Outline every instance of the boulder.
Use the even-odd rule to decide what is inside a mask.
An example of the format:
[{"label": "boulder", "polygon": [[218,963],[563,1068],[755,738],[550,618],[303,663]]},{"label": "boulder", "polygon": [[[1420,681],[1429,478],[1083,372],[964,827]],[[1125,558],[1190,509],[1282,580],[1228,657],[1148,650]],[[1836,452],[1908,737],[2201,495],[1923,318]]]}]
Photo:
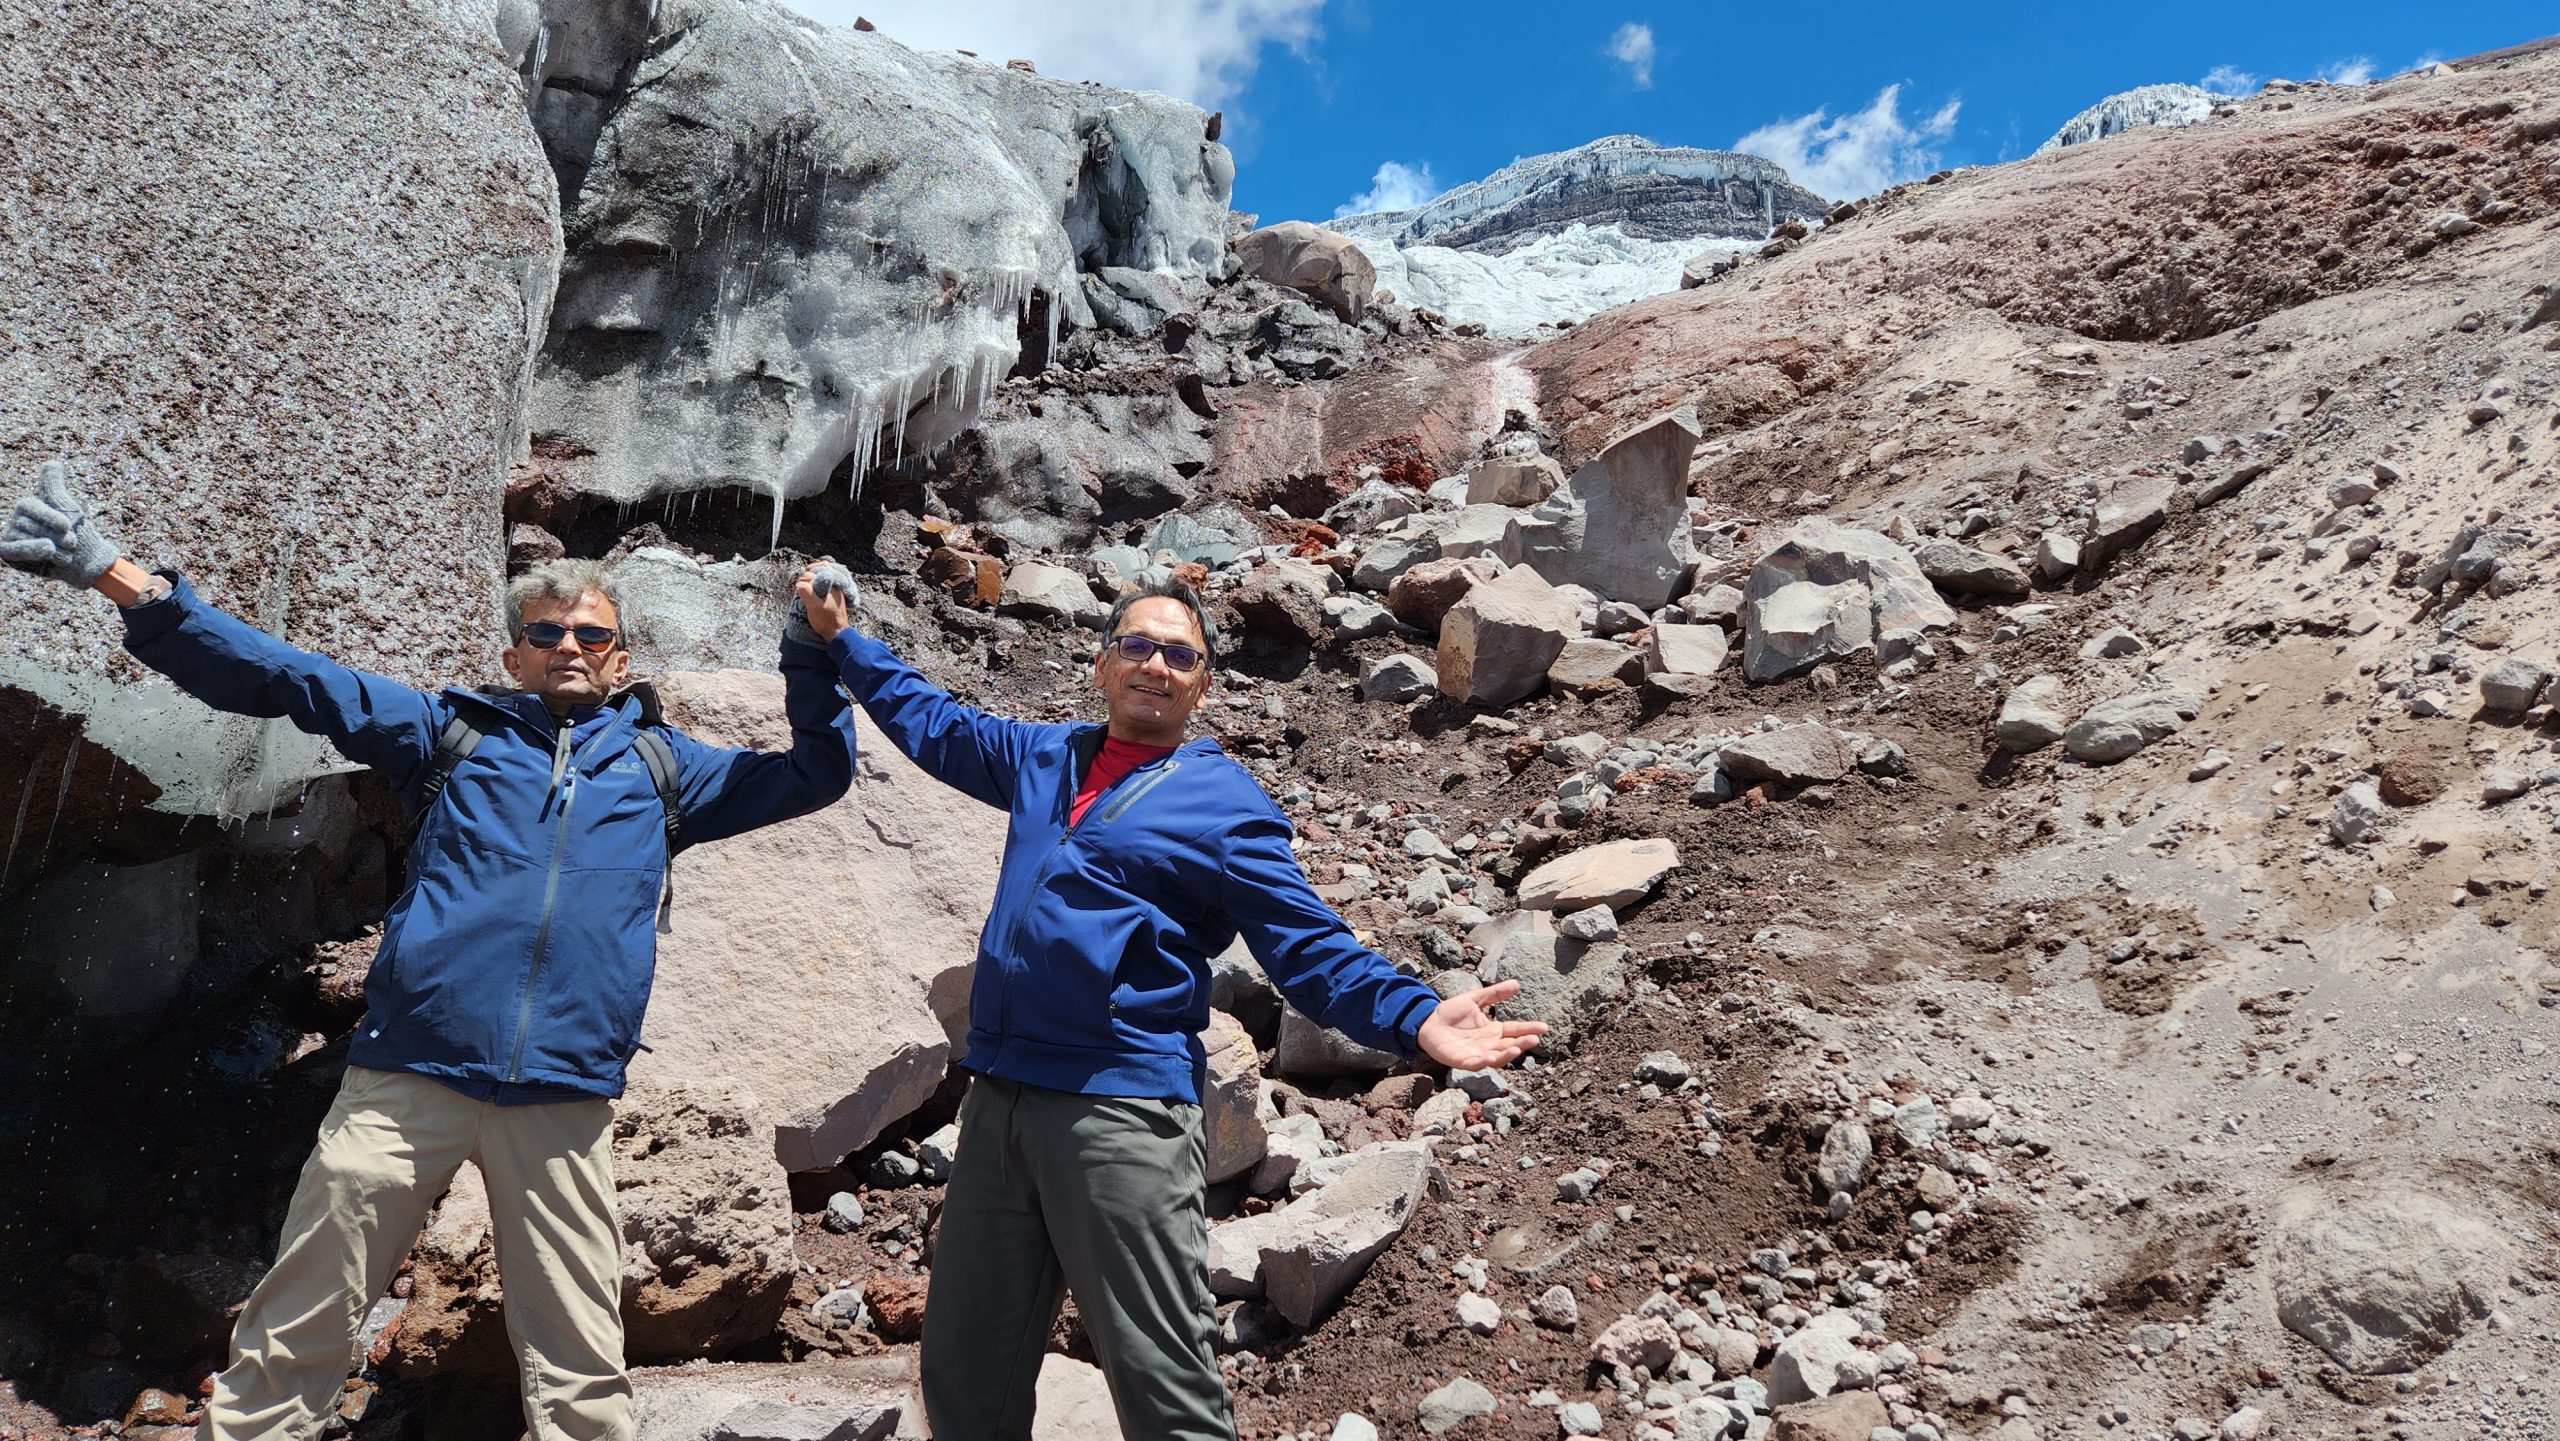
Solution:
[{"label": "boulder", "polygon": [[1503,563],[1493,558],[1425,560],[1399,573],[1387,590],[1387,607],[1400,621],[1436,638],[1448,611],[1479,585],[1485,584],[1503,573]]},{"label": "boulder", "polygon": [[[524,404],[559,261],[559,186],[525,118],[526,93],[482,6],[320,8],[211,0],[177,9],[81,5],[10,10],[0,89],[10,97],[14,210],[0,232],[10,309],[0,397],[0,504],[13,504],[43,462],[66,457],[99,527],[134,556],[182,564],[201,595],[285,639],[419,688],[498,681],[506,469],[525,454]],[[101,820],[142,809],[234,819],[266,812],[346,762],[287,722],[217,714],[122,656],[122,630],[97,596],[8,574],[0,593],[0,776],[44,775],[30,819],[38,839],[57,810]],[[35,847],[19,850],[12,880],[24,882]]]},{"label": "boulder", "polygon": [[1400,1063],[1401,1057],[1362,1045],[1340,1032],[1320,1025],[1291,1007],[1282,1011],[1279,1042],[1273,1066],[1283,1075],[1313,1078],[1368,1077],[1381,1075]]},{"label": "boulder", "polygon": [[1215,1009],[1201,1039],[1206,1054],[1202,1120],[1206,1139],[1206,1179],[1213,1184],[1230,1180],[1254,1170],[1267,1152],[1268,1140],[1261,1114],[1262,1075],[1258,1051],[1241,1020]]},{"label": "boulder", "polygon": [[2530,709],[2551,680],[2551,672],[2541,665],[2519,657],[2510,657],[2491,664],[2481,673],[2480,686],[2483,709],[2494,715],[2515,715]]},{"label": "boulder", "polygon": [[1545,1020],[1551,1028],[1538,1049],[1542,1058],[1566,1054],[1590,1028],[1627,990],[1627,947],[1614,942],[1586,943],[1567,940],[1559,934],[1552,911],[1520,910],[1477,927],[1469,939],[1485,953],[1477,974],[1485,985],[1515,979],[1522,985],[1518,995],[1499,1009],[1510,1018]]},{"label": "boulder", "polygon": [[[661,938],[644,1051],[631,1065],[632,1076],[674,1083],[722,1075],[740,1080],[755,1099],[764,1140],[786,1171],[828,1168],[918,1106],[940,1084],[964,1021],[978,930],[993,895],[999,846],[977,803],[916,769],[855,711],[859,761],[852,795],[812,815],[688,850],[676,862],[672,930]],[[666,677],[658,688],[668,719],[705,743],[780,749],[789,741],[778,676],[723,670]]]},{"label": "boulder", "polygon": [[1362,543],[1357,553],[1351,577],[1353,584],[1370,592],[1391,594],[1398,581],[1418,567],[1441,558],[1440,535],[1428,529],[1413,528],[1375,536]]},{"label": "boulder", "polygon": [[2070,723],[2059,707],[2064,687],[2062,676],[2040,673],[2021,682],[2010,689],[1993,724],[1994,737],[2002,748],[2014,753],[2031,753],[2062,739]]},{"label": "boulder", "polygon": [[1467,504],[1493,504],[1517,507],[1533,506],[1557,490],[1565,482],[1560,466],[1550,457],[1539,455],[1525,459],[1500,459],[1481,462],[1468,474]]},{"label": "boulder", "polygon": [[1491,1392],[1470,1378],[1461,1376],[1431,1391],[1417,1405],[1417,1421],[1426,1433],[1436,1436],[1496,1412],[1499,1404]]},{"label": "boulder", "polygon": [[1973,597],[2012,598],[2027,595],[2031,589],[2026,574],[2009,559],[1944,539],[1935,539],[1921,545],[1914,556],[1923,574],[1944,593]]},{"label": "boulder", "polygon": [[[1043,562],[1026,561],[1013,564],[1006,573],[998,606],[1005,613],[1043,620],[1069,621],[1097,631],[1106,623],[1109,609],[1095,597],[1088,582],[1077,572]],[[1317,634],[1321,633],[1320,609],[1316,621]]]},{"label": "boulder", "polygon": [[1430,665],[1411,655],[1397,654],[1372,659],[1363,663],[1359,685],[1363,700],[1404,704],[1436,691],[1436,673]]},{"label": "boulder", "polygon": [[1364,596],[1345,594],[1328,596],[1322,604],[1323,615],[1334,636],[1339,640],[1352,641],[1395,635],[1404,628],[1383,605]]},{"label": "boulder", "polygon": [[634,1441],[882,1441],[899,1432],[902,1420],[921,1424],[904,1367],[892,1357],[837,1358],[819,1355],[791,1363],[727,1363],[633,1370]]},{"label": "boulder", "polygon": [[1467,704],[1501,706],[1535,692],[1575,631],[1575,620],[1564,601],[1534,568],[1520,565],[1470,590],[1451,607],[1441,623],[1436,672],[1441,692]]},{"label": "boulder", "polygon": [[2195,696],[2179,692],[2142,691],[2113,698],[2091,707],[2063,736],[2065,748],[2073,757],[2096,765],[2118,762],[2180,729],[2200,712],[2202,702]]},{"label": "boulder", "polygon": [[2347,847],[2377,839],[2383,831],[2384,804],[2378,784],[2371,780],[2361,780],[2347,787],[2340,794],[2330,814],[2327,825],[2329,835],[2336,844]]},{"label": "boulder", "polygon": [[1767,1385],[1771,1404],[1780,1407],[1829,1395],[1854,1379],[1872,1380],[1875,1374],[1872,1362],[1853,1340],[1859,1331],[1858,1321],[1846,1312],[1834,1311],[1816,1317],[1779,1343],[1769,1369]]},{"label": "boulder", "polygon": [[776,639],[785,623],[796,566],[782,555],[704,563],[685,552],[662,546],[642,546],[614,561],[611,574],[623,602],[623,630],[638,674],[653,675],[741,666],[770,671],[778,662]]},{"label": "boulder", "polygon": [[1677,604],[1681,613],[1690,623],[1712,625],[1730,633],[1741,627],[1745,598],[1742,590],[1730,584],[1718,582],[1683,596]]},{"label": "boulder", "polygon": [[2488,1311],[2510,1271],[2511,1250],[2496,1224],[2455,1193],[2425,1185],[2366,1186],[2313,1184],[2279,1197],[2271,1211],[2274,1294],[2279,1321],[2351,1371],[2367,1375],[2409,1372],[2435,1358]]},{"label": "boulder", "polygon": [[1517,897],[1519,906],[1525,911],[1577,912],[1596,905],[1619,911],[1644,899],[1680,862],[1675,844],[1665,838],[1641,838],[1610,842],[1580,849],[1543,864],[1520,880]]},{"label": "boulder", "polygon": [[1327,305],[1342,321],[1357,323],[1368,308],[1376,288],[1376,270],[1365,253],[1350,238],[1302,221],[1285,221],[1247,233],[1234,243],[1245,276],[1303,291]]},{"label": "boulder", "polygon": [[1867,1166],[1873,1154],[1872,1140],[1865,1126],[1857,1121],[1836,1123],[1828,1129],[1818,1157],[1816,1180],[1822,1193],[1855,1192],[1863,1181]]},{"label": "boulder", "polygon": [[1124,1436],[1104,1373],[1097,1366],[1054,1352],[1043,1353],[1035,1389],[1031,1441],[1123,1441]]},{"label": "boulder", "polygon": [[[614,1108],[615,1204],[623,1242],[622,1301],[626,1353],[635,1361],[664,1362],[719,1356],[772,1333],[796,1274],[789,1190],[749,1093],[732,1081],[715,1079],[669,1084],[638,1078]],[[414,1248],[410,1303],[391,1335],[389,1365],[403,1374],[513,1374],[514,1360],[505,1332],[485,1181],[476,1166],[464,1166]]]},{"label": "boulder", "polygon": [[1765,781],[1791,789],[1843,779],[1856,767],[1855,753],[1847,742],[1824,725],[1808,722],[1771,731],[1757,732],[1727,745],[1717,753],[1719,766],[1739,787]]},{"label": "boulder", "polygon": [[1590,1356],[1596,1365],[1616,1372],[1641,1367],[1658,1372],[1668,1366],[1681,1350],[1678,1337],[1669,1321],[1658,1315],[1623,1315],[1606,1327],[1590,1346]]},{"label": "boulder", "polygon": [[1244,624],[1250,629],[1307,644],[1322,640],[1326,632],[1324,601],[1340,584],[1331,568],[1288,557],[1274,557],[1257,566],[1234,593],[1231,601]]},{"label": "boulder", "polygon": [[1700,437],[1696,411],[1686,407],[1651,421],[1603,449],[1521,525],[1519,559],[1557,583],[1581,584],[1604,598],[1629,602],[1650,611],[1670,602],[1679,591],[1694,560],[1687,515],[1688,468]]},{"label": "boulder", "polygon": [[2061,532],[2047,531],[2040,537],[2034,561],[2036,574],[2049,581],[2058,581],[2067,578],[2080,567],[2081,545],[2077,538]]},{"label": "boulder", "polygon": [[1497,504],[1468,504],[1455,510],[1420,516],[1406,523],[1409,533],[1428,534],[1436,540],[1442,557],[1456,559],[1491,557],[1507,566],[1521,562],[1522,517],[1513,508]]},{"label": "boulder", "polygon": [[1892,1419],[1883,1401],[1872,1392],[1863,1390],[1840,1393],[1775,1409],[1767,1441],[1869,1441],[1877,1430],[1891,1430]]},{"label": "boulder", "polygon": [[1624,687],[1641,679],[1645,672],[1643,652],[1611,640],[1585,638],[1568,641],[1546,674],[1548,686],[1564,692],[1585,697]]},{"label": "boulder", "polygon": [[[834,476],[936,451],[974,424],[993,385],[1027,356],[1038,368],[1057,322],[1093,318],[1080,272],[1153,272],[1181,291],[1226,272],[1233,157],[1207,136],[1208,116],[1189,104],[988,65],[956,52],[912,50],[880,32],[811,25],[781,8],[732,0],[679,5],[578,7],[597,19],[547,26],[535,120],[572,204],[562,219],[568,250],[535,388],[531,421],[580,491],[626,503],[677,492],[747,485],[780,501],[820,493]],[[1130,277],[1133,289],[1162,298],[1164,282]]]},{"label": "boulder", "polygon": [[1729,641],[1723,628],[1713,624],[1667,624],[1654,624],[1644,650],[1647,673],[1708,676],[1718,671],[1729,654]]},{"label": "boulder", "polygon": [[2081,538],[2078,565],[2095,567],[2143,540],[2164,522],[2176,490],[2175,482],[2163,477],[2135,477],[2120,482],[2097,500]]},{"label": "boulder", "polygon": [[1420,1203],[1433,1164],[1425,1148],[1379,1148],[1346,1170],[1339,1179],[1289,1206],[1253,1220],[1277,1220],[1259,1239],[1260,1282],[1274,1309],[1303,1331],[1331,1310],[1381,1252],[1402,1233]]},{"label": "boulder", "polygon": [[1822,662],[1874,651],[1885,642],[1901,645],[1916,641],[1925,630],[1953,625],[1956,616],[1905,550],[1883,535],[1815,519],[1800,523],[1755,563],[1743,593],[1744,678],[1755,683],[1784,679]]}]

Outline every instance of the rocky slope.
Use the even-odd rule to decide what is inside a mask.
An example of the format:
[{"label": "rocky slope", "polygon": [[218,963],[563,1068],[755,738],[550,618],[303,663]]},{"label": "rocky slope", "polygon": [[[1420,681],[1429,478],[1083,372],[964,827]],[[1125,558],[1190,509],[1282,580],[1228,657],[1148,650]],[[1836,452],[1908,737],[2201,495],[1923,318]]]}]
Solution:
[{"label": "rocky slope", "polygon": [[1542,325],[1576,321],[1639,297],[1677,289],[1683,264],[1704,253],[1731,253],[1764,240],[1779,223],[1817,221],[1830,207],[1770,162],[1748,155],[1654,144],[1639,137],[1620,134],[1565,151],[1518,160],[1482,180],[1460,185],[1415,209],[1338,218],[1328,226],[1360,241],[1378,265],[1381,284],[1406,302],[1506,335],[1526,335]]},{"label": "rocky slope", "polygon": [[[1078,279],[1094,311],[942,454],[789,509],[741,491],[637,511],[573,498],[539,449],[508,504],[544,540],[648,574],[653,668],[758,662],[774,585],[801,554],[835,553],[862,571],[865,621],[968,700],[1029,716],[1092,714],[1093,624],[1126,579],[1179,567],[1210,586],[1232,651],[1204,718],[1293,815],[1313,877],[1388,952],[1444,986],[1515,976],[1558,1044],[1504,1078],[1397,1071],[1292,1017],[1241,960],[1222,961],[1210,1112],[1221,1342],[1246,1436],[1977,1437],[2546,1436],[2559,1421],[2545,1361],[2560,1324],[2553,1064],[2560,542],[2560,49],[2539,47],[2365,88],[2262,95],[2213,118],[1906,188],[1697,287],[1615,311],[1526,352],[1375,300],[1367,267],[1317,235],[1254,236],[1206,274]],[[912,1345],[961,1082],[937,1070],[993,838],[984,815],[880,761],[845,806],[686,863],[648,1075],[622,1111],[626,1298],[638,1360],[722,1359],[642,1373],[644,1436],[913,1433]],[[98,1419],[174,1441],[330,1086],[396,851],[379,791],[332,780],[274,819],[146,868],[74,824],[39,844],[35,881],[1,877],[7,980],[0,1426],[43,1436]],[[513,1433],[483,1236],[460,1186],[389,1296],[340,1412],[357,1435]],[[772,680],[733,673],[674,682],[689,725],[747,740],[772,731]],[[1110,1436],[1072,1315],[1042,1380],[1044,1435]],[[105,954],[66,919],[111,907],[127,949],[189,958],[158,993],[63,962]]]}]

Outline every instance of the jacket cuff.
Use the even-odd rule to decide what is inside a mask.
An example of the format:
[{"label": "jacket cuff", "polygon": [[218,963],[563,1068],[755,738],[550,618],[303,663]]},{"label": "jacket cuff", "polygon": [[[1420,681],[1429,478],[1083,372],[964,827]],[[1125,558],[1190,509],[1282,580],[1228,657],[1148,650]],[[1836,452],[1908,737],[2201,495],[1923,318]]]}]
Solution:
[{"label": "jacket cuff", "polygon": [[196,602],[196,596],[190,584],[175,569],[154,570],[154,575],[169,582],[169,590],[158,599],[141,605],[118,608],[126,630],[124,644],[128,650],[157,639],[178,627]]},{"label": "jacket cuff", "polygon": [[1409,1002],[1407,1008],[1395,1025],[1395,1033],[1401,1042],[1403,1051],[1409,1059],[1421,1054],[1418,1038],[1420,1029],[1436,1010],[1442,999],[1436,991],[1428,991]]}]

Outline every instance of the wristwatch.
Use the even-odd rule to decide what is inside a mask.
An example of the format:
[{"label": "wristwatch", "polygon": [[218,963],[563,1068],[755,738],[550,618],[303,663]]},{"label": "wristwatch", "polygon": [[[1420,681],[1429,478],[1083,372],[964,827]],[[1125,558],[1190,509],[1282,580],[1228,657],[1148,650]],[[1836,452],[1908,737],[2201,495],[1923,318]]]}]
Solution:
[{"label": "wristwatch", "polygon": [[167,598],[172,594],[172,587],[165,578],[155,575],[139,589],[133,599],[123,605],[123,609],[135,609],[150,605]]}]

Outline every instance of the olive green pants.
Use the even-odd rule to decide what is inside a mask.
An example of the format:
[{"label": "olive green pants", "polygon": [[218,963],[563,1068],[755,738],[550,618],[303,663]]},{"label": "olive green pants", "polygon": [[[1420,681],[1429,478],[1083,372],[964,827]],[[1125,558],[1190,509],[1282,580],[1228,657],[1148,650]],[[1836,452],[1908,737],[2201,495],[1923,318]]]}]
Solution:
[{"label": "olive green pants", "polygon": [[632,1388],[623,1367],[618,1238],[611,1171],[612,1103],[603,1099],[505,1107],[479,1102],[425,1077],[350,1066],[289,1204],[276,1262],[252,1293],[235,1324],[233,1363],[217,1377],[201,1434],[209,1441],[305,1441],[318,1433],[351,1369],[360,1326],[414,1243],[428,1211],[468,1159],[486,1179],[506,1328],[517,1357],[528,1428],[535,1441],[628,1441],[633,1434]]},{"label": "olive green pants", "polygon": [[1205,1140],[1200,1107],[1172,1101],[1075,1095],[980,1075],[973,1080],[961,1110],[959,1151],[942,1209],[929,1284],[920,1363],[926,1413],[937,1441],[1028,1441],[1045,1344],[1064,1294],[1071,1294],[1104,1372],[1124,1436],[1152,1441],[1235,1441],[1231,1408],[1211,1346],[1215,1315],[1206,1269]]}]

